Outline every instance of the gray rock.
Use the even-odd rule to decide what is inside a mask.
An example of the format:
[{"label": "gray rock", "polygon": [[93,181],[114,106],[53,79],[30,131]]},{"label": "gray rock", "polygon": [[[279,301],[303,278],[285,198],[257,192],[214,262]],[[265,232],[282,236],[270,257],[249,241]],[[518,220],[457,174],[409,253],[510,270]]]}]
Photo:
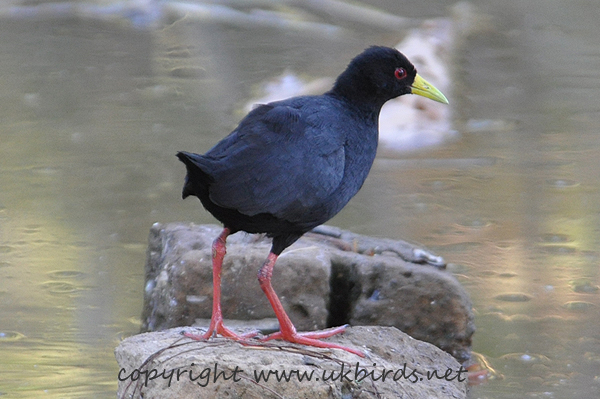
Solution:
[{"label": "gray rock", "polygon": [[[332,337],[327,340],[364,350],[368,357],[362,358],[344,351],[308,348],[274,340],[263,344],[253,340],[246,346],[234,341],[222,338],[213,338],[205,342],[194,341],[182,337],[180,328],[138,335],[125,339],[115,351],[120,370],[119,377],[118,398],[159,398],[163,399],[232,398],[259,399],[284,398],[328,398],[332,399],[405,398],[419,399],[442,398],[466,398],[467,386],[467,374],[454,358],[430,344],[415,340],[393,327],[351,327],[342,335]],[[261,372],[264,377],[270,375],[269,381],[257,380]],[[284,371],[289,381],[282,378]],[[279,382],[275,373],[279,373]]]},{"label": "gray rock", "polygon": [[[273,285],[298,330],[312,330],[345,324],[394,326],[418,339],[432,343],[448,352],[461,361],[468,359],[474,327],[471,303],[465,291],[451,274],[441,269],[444,265],[443,259],[404,242],[363,236],[322,225],[313,233],[308,233],[281,254],[274,269]],[[146,286],[141,331],[158,331],[174,327],[191,325],[198,319],[209,319],[212,311],[212,282],[211,245],[222,229],[218,226],[177,223],[157,224],[151,228],[146,268]],[[263,236],[238,233],[229,237],[222,275],[222,309],[226,319],[261,320],[275,316],[258,284],[256,274],[269,252],[271,240]],[[277,324],[271,322],[262,332],[269,332]]]},{"label": "gray rock", "polygon": [[450,274],[429,268],[424,272],[422,266],[410,264],[398,265],[395,260],[381,257],[381,259],[363,263],[356,266],[354,271],[357,284],[361,289],[360,296],[353,304],[350,321],[351,325],[378,325],[393,326],[415,338],[429,342],[448,352],[458,359],[464,361],[470,357],[471,338],[475,331],[469,298],[459,284]]}]

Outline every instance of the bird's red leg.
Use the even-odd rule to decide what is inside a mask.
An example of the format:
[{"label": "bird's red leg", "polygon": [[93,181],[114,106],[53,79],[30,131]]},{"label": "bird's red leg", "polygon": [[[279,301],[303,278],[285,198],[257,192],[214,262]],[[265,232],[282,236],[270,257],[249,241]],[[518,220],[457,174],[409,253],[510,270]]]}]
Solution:
[{"label": "bird's red leg", "polygon": [[184,336],[197,340],[206,340],[212,336],[218,334],[236,340],[243,340],[256,335],[257,333],[253,332],[245,334],[239,335],[227,328],[223,324],[223,318],[221,308],[221,277],[222,265],[226,250],[226,239],[230,232],[229,228],[225,228],[219,236],[213,243],[212,248],[213,276],[213,307],[211,320],[209,328],[204,334],[200,335],[186,332]]},{"label": "bird's red leg", "polygon": [[280,325],[280,331],[263,338],[263,341],[274,339],[281,339],[290,342],[311,346],[325,348],[335,348],[344,350],[358,355],[364,358],[365,354],[360,351],[333,343],[320,341],[319,338],[326,338],[345,331],[345,326],[335,328],[323,331],[298,333],[293,324],[289,318],[271,284],[271,279],[274,266],[278,256],[271,251],[266,261],[258,273],[258,277],[261,288],[267,297],[273,308]]}]

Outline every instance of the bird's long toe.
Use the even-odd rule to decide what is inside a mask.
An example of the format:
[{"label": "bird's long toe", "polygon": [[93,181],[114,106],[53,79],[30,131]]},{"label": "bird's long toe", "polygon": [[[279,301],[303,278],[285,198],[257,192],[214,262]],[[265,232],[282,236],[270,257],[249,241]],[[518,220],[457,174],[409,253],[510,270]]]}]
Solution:
[{"label": "bird's long toe", "polygon": [[300,333],[294,332],[290,334],[286,334],[281,331],[271,334],[261,339],[261,341],[266,341],[276,339],[280,339],[289,342],[313,347],[341,349],[365,358],[365,354],[361,351],[334,343],[322,341],[319,339],[327,338],[345,331],[346,325],[326,330]]},{"label": "bird's long toe", "polygon": [[347,325],[337,327],[324,330],[316,331],[300,333],[303,337],[314,339],[318,339],[327,338],[344,332],[347,326]]}]

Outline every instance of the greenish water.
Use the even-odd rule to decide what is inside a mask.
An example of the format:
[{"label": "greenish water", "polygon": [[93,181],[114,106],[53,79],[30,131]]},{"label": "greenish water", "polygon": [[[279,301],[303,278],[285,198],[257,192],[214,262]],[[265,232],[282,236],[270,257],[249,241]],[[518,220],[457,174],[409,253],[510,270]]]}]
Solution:
[{"label": "greenish water", "polygon": [[[354,54],[372,43],[394,45],[399,39],[396,35],[358,26],[346,26],[353,34],[334,37],[264,28],[235,27],[227,24],[178,22],[161,29],[133,29],[121,24],[71,18],[3,19],[0,29],[0,395],[9,398],[111,398],[115,396],[118,369],[112,352],[119,340],[138,331],[141,310],[146,239],[151,223],[190,220],[201,224],[214,222],[196,201],[179,199],[184,170],[173,154],[178,150],[205,151],[231,130],[240,116],[239,108],[250,99],[257,84],[290,68],[310,76],[335,76]],[[471,398],[596,398],[600,390],[599,244],[600,186],[600,44],[594,2],[581,0],[566,2],[533,0],[498,2],[479,0],[474,2],[487,17],[484,29],[467,38],[456,62],[456,85],[449,97],[455,110],[457,139],[415,152],[379,157],[362,191],[330,224],[364,234],[404,239],[430,247],[454,264],[453,269],[474,300],[477,330],[473,348],[498,372],[497,377],[471,390]],[[374,5],[406,16],[435,17],[446,15],[445,1],[416,2],[370,1]]]}]

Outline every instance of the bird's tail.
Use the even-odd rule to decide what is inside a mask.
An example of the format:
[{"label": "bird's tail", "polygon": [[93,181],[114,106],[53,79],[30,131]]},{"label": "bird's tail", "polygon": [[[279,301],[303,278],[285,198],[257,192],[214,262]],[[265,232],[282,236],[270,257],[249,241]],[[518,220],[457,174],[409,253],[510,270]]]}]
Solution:
[{"label": "bird's tail", "polygon": [[209,174],[205,170],[207,167],[205,160],[205,158],[198,154],[181,151],[176,154],[180,161],[186,165],[187,173],[182,193],[182,199],[192,195],[199,197],[203,194],[207,193],[208,187],[212,180]]}]

